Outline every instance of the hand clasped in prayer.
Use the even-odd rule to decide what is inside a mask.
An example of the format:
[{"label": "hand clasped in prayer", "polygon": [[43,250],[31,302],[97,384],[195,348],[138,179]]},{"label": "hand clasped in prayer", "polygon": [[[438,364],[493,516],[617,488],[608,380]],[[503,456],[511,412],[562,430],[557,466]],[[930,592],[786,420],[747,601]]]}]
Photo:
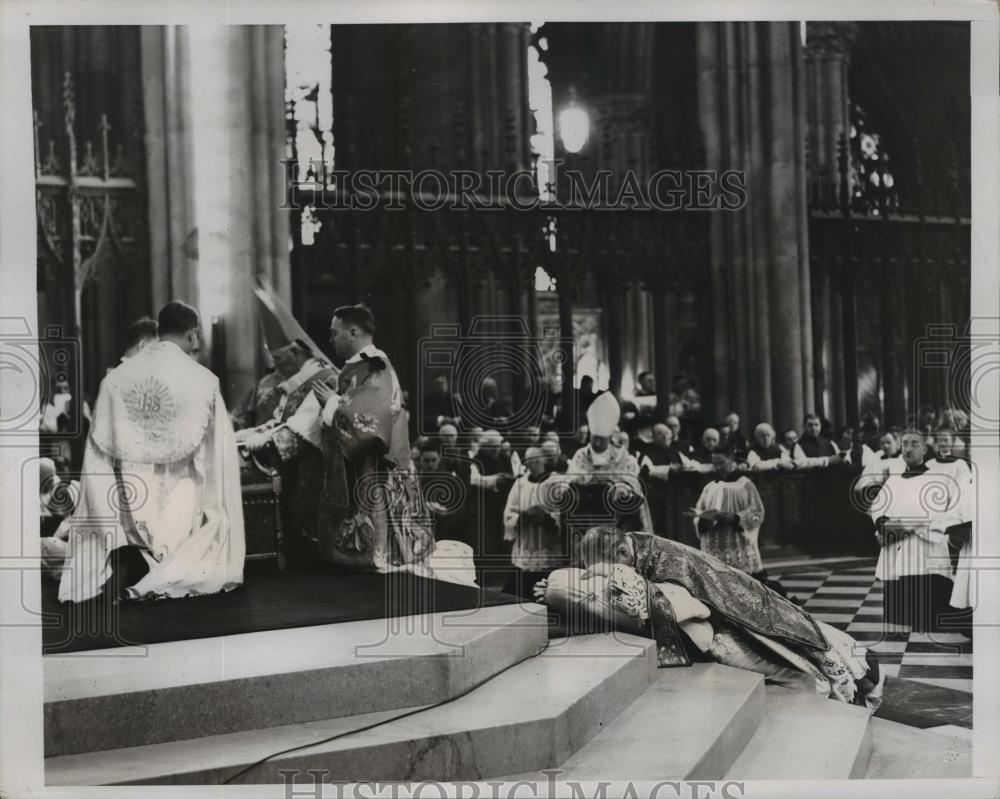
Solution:
[{"label": "hand clasped in prayer", "polygon": [[324,407],[329,400],[336,392],[332,387],[322,382],[316,382],[313,387],[313,392],[321,407]]},{"label": "hand clasped in prayer", "polygon": [[876,539],[880,546],[884,547],[900,541],[915,533],[912,528],[899,524],[885,524],[881,529],[876,531]]}]

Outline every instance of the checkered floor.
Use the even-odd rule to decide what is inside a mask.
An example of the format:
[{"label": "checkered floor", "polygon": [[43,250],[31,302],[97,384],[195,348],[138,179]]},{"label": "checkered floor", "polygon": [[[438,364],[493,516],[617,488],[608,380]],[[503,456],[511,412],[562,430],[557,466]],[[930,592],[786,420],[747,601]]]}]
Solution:
[{"label": "checkered floor", "polygon": [[806,600],[805,607],[814,617],[846,632],[877,655],[881,667],[887,675],[972,693],[972,641],[958,633],[938,633],[930,634],[909,632],[908,628],[884,624],[882,614],[882,584],[874,578],[875,565],[873,561],[869,564],[840,569],[822,568],[783,569],[780,575],[775,574],[791,596]]}]

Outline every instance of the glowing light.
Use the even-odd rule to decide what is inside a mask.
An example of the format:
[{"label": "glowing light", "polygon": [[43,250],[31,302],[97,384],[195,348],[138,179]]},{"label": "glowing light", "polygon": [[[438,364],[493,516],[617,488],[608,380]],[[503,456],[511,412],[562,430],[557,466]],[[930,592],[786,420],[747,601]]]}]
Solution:
[{"label": "glowing light", "polygon": [[565,150],[569,153],[579,153],[585,145],[589,136],[590,119],[586,111],[571,101],[571,103],[559,113],[559,134]]},{"label": "glowing light", "polygon": [[229,127],[227,98],[230,90],[226,79],[227,71],[226,56],[230,33],[226,25],[198,25],[189,27],[191,75],[197,76],[198,90],[191,93],[192,146],[194,187],[192,193],[197,224],[198,260],[198,306],[204,321],[203,328],[206,350],[212,347],[210,319],[225,318],[228,308],[229,242],[230,177],[228,170],[228,141],[225,133]]},{"label": "glowing light", "polygon": [[537,156],[537,179],[540,200],[547,201],[554,198],[550,187],[555,183],[554,168],[554,148],[552,94],[547,72],[547,66],[541,62],[538,50],[534,47],[528,47],[528,81],[529,105],[534,116],[536,133],[530,137],[531,152]]},{"label": "glowing light", "polygon": [[551,292],[557,290],[557,283],[542,266],[537,266],[535,272],[535,288],[536,292]]},{"label": "glowing light", "polygon": [[[296,130],[294,135],[299,161],[299,181],[306,181],[311,162],[315,162],[314,172],[318,177],[322,172],[321,163],[325,155],[328,169],[332,168],[334,153],[332,130],[332,71],[330,26],[321,24],[285,25],[285,99],[296,104]],[[322,139],[322,146],[316,135]]]}]

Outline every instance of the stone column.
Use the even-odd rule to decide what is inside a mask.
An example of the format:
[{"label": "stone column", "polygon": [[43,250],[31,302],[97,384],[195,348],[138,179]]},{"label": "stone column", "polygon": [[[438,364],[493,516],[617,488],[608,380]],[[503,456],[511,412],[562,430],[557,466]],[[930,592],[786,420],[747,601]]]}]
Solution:
[{"label": "stone column", "polygon": [[[807,167],[812,183],[811,201],[815,207],[833,209],[838,208],[838,195],[841,179],[841,142],[846,142],[850,132],[850,113],[848,91],[848,72],[851,48],[858,34],[857,24],[848,22],[807,22],[805,57],[807,92],[807,133],[809,160]],[[821,383],[827,387],[830,406],[825,408],[816,403],[815,411],[826,414],[837,423],[843,423],[847,416],[849,403],[856,403],[856,398],[848,398],[845,392],[848,368],[844,358],[855,358],[857,354],[844,352],[844,312],[849,318],[854,311],[842,305],[843,298],[831,269],[823,269],[816,275],[817,283],[812,289],[814,311],[819,314],[822,322],[814,327],[819,337],[814,346],[814,353],[825,354],[826,363]],[[820,362],[815,368],[824,368]]]},{"label": "stone column", "polygon": [[[258,275],[269,278],[287,303],[290,297],[287,211],[277,210],[284,196],[284,103],[283,28],[279,26],[219,26],[191,27],[191,73],[197,76],[197,89],[191,96],[196,112],[192,135],[195,168],[194,177],[199,249],[199,303],[207,333],[214,319],[221,320],[224,334],[224,394],[231,405],[255,383],[263,365],[263,346],[252,287]],[[222,345],[208,341],[209,347]]]},{"label": "stone column", "polygon": [[750,423],[766,419],[780,428],[799,424],[812,393],[812,338],[806,237],[804,233],[806,193],[804,160],[802,152],[805,111],[799,82],[804,71],[798,25],[793,23],[698,23],[697,30],[699,121],[705,136],[707,169],[737,169],[746,173],[748,204],[736,212],[712,214],[710,226],[712,290],[715,325],[715,416],[734,409]]},{"label": "stone column", "polygon": [[808,22],[806,29],[805,65],[806,69],[808,134],[810,158],[809,171],[819,183],[819,194],[828,196],[835,201],[839,166],[839,141],[850,133],[850,111],[848,89],[848,75],[851,48],[858,35],[857,24],[849,22]]},{"label": "stone column", "polygon": [[146,167],[152,289],[152,304],[154,312],[171,299],[179,299],[196,304],[198,300],[197,265],[198,261],[197,234],[194,206],[194,177],[191,118],[190,46],[187,26],[142,26],[141,45],[145,125]]}]

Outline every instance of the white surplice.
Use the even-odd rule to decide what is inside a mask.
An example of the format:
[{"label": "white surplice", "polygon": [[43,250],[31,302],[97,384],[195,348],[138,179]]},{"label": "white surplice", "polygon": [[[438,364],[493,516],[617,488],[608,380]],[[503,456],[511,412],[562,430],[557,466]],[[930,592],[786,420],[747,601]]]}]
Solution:
[{"label": "white surplice", "polygon": [[[929,471],[945,475],[955,482],[955,490],[961,494],[954,523],[973,522],[972,536],[976,536],[976,521],[975,517],[977,508],[972,470],[966,462],[960,458],[948,459],[943,462],[935,458],[926,463]],[[973,541],[970,536],[970,540],[963,545],[959,553],[957,568],[955,573],[952,593],[949,603],[953,608],[964,609],[972,607],[974,588],[972,574]]]},{"label": "white surplice", "polygon": [[[173,598],[231,590],[243,582],[245,543],[238,456],[232,427],[216,377],[172,343],[160,342],[131,357],[109,373],[102,382],[84,457],[80,501],[70,523],[69,550],[59,589],[60,601],[82,602],[98,594],[112,572],[108,554],[126,544],[139,544],[151,570],[128,591],[133,598]],[[137,536],[128,535],[122,525],[114,465],[120,467]]]},{"label": "white surplice", "polygon": [[923,473],[910,476],[892,475],[886,480],[872,504],[869,513],[874,522],[884,516],[892,522],[914,531],[908,536],[893,540],[881,549],[876,568],[876,577],[881,581],[894,580],[904,576],[939,575],[951,580],[952,576],[946,528],[963,520],[962,493],[954,480],[928,468]]},{"label": "white surplice", "polygon": [[698,513],[711,510],[738,515],[740,522],[741,531],[718,530],[698,531],[698,515],[693,519],[701,549],[732,567],[751,574],[764,571],[759,545],[759,531],[764,519],[765,512],[762,500],[753,482],[743,475],[735,479],[718,479],[705,485],[695,507]]}]

